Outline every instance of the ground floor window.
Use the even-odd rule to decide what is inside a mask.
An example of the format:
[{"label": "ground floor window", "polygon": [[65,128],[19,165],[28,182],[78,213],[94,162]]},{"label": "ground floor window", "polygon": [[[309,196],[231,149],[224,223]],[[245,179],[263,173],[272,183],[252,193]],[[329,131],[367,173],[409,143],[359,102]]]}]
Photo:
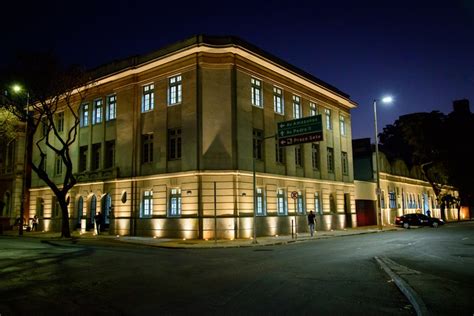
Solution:
[{"label": "ground floor window", "polygon": [[177,188],[172,188],[170,192],[169,214],[169,216],[180,216],[181,214],[181,189]]},{"label": "ground floor window", "polygon": [[151,217],[152,213],[153,205],[153,192],[150,190],[145,190],[143,194],[142,204],[141,211],[141,217]]},{"label": "ground floor window", "polygon": [[256,188],[256,205],[257,215],[264,216],[266,212],[265,208],[264,193],[263,188]]},{"label": "ground floor window", "polygon": [[278,215],[287,215],[287,208],[285,190],[283,189],[278,189],[277,194],[277,211]]}]

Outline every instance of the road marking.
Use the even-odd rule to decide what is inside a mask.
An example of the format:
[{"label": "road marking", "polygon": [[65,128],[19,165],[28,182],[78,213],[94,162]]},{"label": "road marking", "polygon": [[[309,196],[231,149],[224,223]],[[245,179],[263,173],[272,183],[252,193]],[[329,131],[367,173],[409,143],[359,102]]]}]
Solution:
[{"label": "road marking", "polygon": [[[388,266],[392,263],[396,263],[395,262],[385,257],[374,257],[377,262],[395,283],[400,290],[407,298],[413,306],[418,316],[429,315],[429,312],[425,304],[419,295],[396,273]],[[404,267],[409,270],[411,269]]]}]

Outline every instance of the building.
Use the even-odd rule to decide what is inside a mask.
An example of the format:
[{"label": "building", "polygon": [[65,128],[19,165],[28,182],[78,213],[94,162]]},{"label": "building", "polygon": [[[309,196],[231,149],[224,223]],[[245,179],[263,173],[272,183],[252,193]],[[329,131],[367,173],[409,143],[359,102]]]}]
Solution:
[{"label": "building", "polygon": [[[85,102],[77,105],[81,121],[77,142],[71,152],[77,162],[75,169],[79,182],[69,193],[70,226],[83,232],[92,229],[94,216],[99,210],[105,215],[105,225],[110,234],[189,238],[251,238],[255,223],[257,237],[307,231],[306,212],[315,209],[320,229],[328,230],[356,225],[355,196],[352,162],[351,111],[357,106],[346,93],[238,38],[196,36],[147,55],[132,58],[106,65],[96,70],[97,79]],[[324,141],[280,148],[274,138],[277,122],[319,114],[323,117]],[[30,201],[30,214],[40,216],[40,229],[47,231],[60,231],[60,212],[52,192],[33,174]],[[48,153],[46,167],[50,175],[54,173],[59,184],[62,173],[62,163]],[[58,119],[66,128],[72,124],[72,114],[65,111],[57,113]],[[254,158],[256,171],[255,220],[254,213],[253,166]],[[33,161],[39,160],[38,152],[33,152]],[[291,198],[292,191],[298,193],[296,200]]]},{"label": "building", "polygon": [[[386,225],[394,224],[396,216],[411,213],[421,213],[426,214],[429,209],[431,216],[441,218],[441,210],[432,186],[424,177],[419,166],[414,166],[410,169],[402,160],[389,161],[382,151],[379,151],[380,178],[382,223]],[[376,181],[375,154],[373,146],[370,142],[370,138],[353,140],[355,186],[356,190],[355,197],[357,220],[359,226],[372,225],[377,225],[376,208]],[[447,220],[457,220],[458,212],[456,205],[449,205],[445,211]],[[458,196],[458,192],[452,188],[445,188],[442,193],[449,193],[454,196]]]}]

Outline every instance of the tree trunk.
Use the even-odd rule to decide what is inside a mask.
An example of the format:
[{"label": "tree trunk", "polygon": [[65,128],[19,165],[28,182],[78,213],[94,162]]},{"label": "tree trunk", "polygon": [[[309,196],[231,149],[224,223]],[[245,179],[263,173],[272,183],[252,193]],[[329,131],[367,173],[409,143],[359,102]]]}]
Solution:
[{"label": "tree trunk", "polygon": [[67,238],[71,237],[69,224],[69,220],[67,204],[65,196],[62,196],[59,200],[60,208],[61,206],[62,218],[61,233],[61,237]]}]

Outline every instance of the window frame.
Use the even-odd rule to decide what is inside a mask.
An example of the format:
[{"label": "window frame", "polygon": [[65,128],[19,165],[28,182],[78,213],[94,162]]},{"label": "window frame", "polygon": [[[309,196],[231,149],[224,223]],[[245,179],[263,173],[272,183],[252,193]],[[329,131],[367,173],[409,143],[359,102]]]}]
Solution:
[{"label": "window frame", "polygon": [[348,156],[347,152],[342,151],[341,153],[341,157],[342,173],[344,175],[349,175],[349,165]]},{"label": "window frame", "polygon": [[280,115],[284,115],[285,114],[284,97],[283,89],[275,86],[273,88],[273,96],[274,112]]},{"label": "window frame", "polygon": [[182,76],[181,74],[177,74],[168,78],[168,106],[172,106],[177,105],[182,103]]},{"label": "window frame", "polygon": [[321,201],[319,192],[318,191],[314,193],[314,208],[315,214],[322,214],[321,207]]},{"label": "window frame", "polygon": [[117,115],[116,111],[117,101],[117,95],[115,94],[111,94],[106,97],[106,121],[111,121],[116,119],[116,115]]},{"label": "window frame", "polygon": [[98,98],[93,101],[93,110],[92,121],[92,125],[94,125],[102,123],[103,113],[103,102],[102,98]]},{"label": "window frame", "polygon": [[312,166],[313,170],[320,170],[321,163],[320,158],[320,145],[317,143],[311,143]]},{"label": "window frame", "polygon": [[170,188],[169,194],[169,199],[168,216],[171,217],[180,217],[182,214],[182,199],[181,188]]},{"label": "window frame", "polygon": [[335,172],[334,159],[334,149],[331,147],[327,147],[327,169],[328,173],[333,173]]},{"label": "window frame", "polygon": [[287,201],[286,190],[281,188],[280,188],[278,189],[277,190],[277,215],[281,216],[285,216],[288,215]]},{"label": "window frame", "polygon": [[340,116],[339,120],[340,126],[340,130],[341,136],[346,136],[346,127],[345,116],[341,115]]},{"label": "window frame", "polygon": [[328,130],[332,130],[332,116],[331,109],[325,108],[324,110],[325,114],[326,128]]},{"label": "window frame", "polygon": [[260,187],[257,187],[256,190],[256,216],[265,216],[266,214],[266,207],[265,192],[264,188]]},{"label": "window frame", "polygon": [[316,116],[318,114],[317,111],[317,107],[315,102],[311,102],[310,100],[309,107],[309,115],[312,116]]},{"label": "window frame", "polygon": [[154,83],[150,83],[142,86],[142,97],[141,112],[144,113],[150,112],[154,110],[155,93],[155,87]]},{"label": "window frame", "polygon": [[259,108],[263,108],[263,87],[262,80],[252,77],[251,78],[251,101],[252,105]]},{"label": "window frame", "polygon": [[300,145],[295,145],[295,166],[298,167],[303,167],[303,148],[302,144],[298,144]]},{"label": "window frame", "polygon": [[80,105],[81,110],[80,123],[80,127],[85,127],[89,126],[89,103],[84,103]]},{"label": "window frame", "polygon": [[173,129],[168,129],[168,160],[171,161],[176,160],[180,160],[182,156],[182,129],[180,128],[175,128]]},{"label": "window frame", "polygon": [[152,163],[153,161],[154,155],[153,148],[154,138],[154,134],[152,133],[148,133],[146,134],[142,134],[142,159],[142,163]]},{"label": "window frame", "polygon": [[153,190],[151,189],[149,190],[144,190],[142,194],[142,199],[140,211],[140,218],[151,218],[153,214]]},{"label": "window frame", "polygon": [[293,117],[294,119],[298,119],[303,117],[302,112],[301,101],[301,97],[296,95],[294,95],[292,96],[293,112]]},{"label": "window frame", "polygon": [[64,120],[65,116],[64,115],[64,111],[63,111],[56,113],[56,130],[59,132],[63,132],[64,130]]}]

